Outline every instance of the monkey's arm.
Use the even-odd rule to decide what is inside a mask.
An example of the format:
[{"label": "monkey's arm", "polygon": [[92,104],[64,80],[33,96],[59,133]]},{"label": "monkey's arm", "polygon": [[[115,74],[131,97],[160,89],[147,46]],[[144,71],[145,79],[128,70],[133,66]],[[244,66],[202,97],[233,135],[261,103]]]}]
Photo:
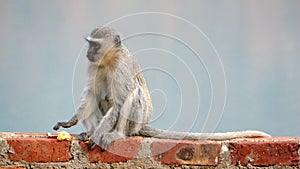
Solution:
[{"label": "monkey's arm", "polygon": [[143,127],[140,131],[140,136],[144,136],[167,139],[175,139],[194,140],[228,140],[238,138],[247,138],[266,137],[270,137],[270,135],[260,131],[239,131],[235,132],[217,133],[199,133],[181,132],[177,132],[164,130],[153,128],[146,126],[147,127]]},{"label": "monkey's arm", "polygon": [[98,105],[97,100],[93,92],[91,92],[91,89],[89,84],[87,82],[86,87],[85,87],[81,96],[80,104],[75,114],[69,121],[65,122],[57,122],[57,123],[53,128],[54,130],[58,130],[61,127],[65,128],[69,128],[77,124],[79,120],[83,120],[89,117],[91,113],[94,113],[97,109],[98,111]]}]

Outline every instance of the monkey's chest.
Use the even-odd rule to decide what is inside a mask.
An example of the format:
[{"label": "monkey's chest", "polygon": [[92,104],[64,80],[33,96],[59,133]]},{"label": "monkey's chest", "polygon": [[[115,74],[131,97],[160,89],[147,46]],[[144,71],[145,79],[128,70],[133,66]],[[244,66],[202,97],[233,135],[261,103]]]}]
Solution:
[{"label": "monkey's chest", "polygon": [[109,98],[110,92],[106,81],[101,80],[97,80],[99,81],[96,81],[94,85],[94,89],[96,97],[100,100],[103,100],[107,98],[108,96]]}]

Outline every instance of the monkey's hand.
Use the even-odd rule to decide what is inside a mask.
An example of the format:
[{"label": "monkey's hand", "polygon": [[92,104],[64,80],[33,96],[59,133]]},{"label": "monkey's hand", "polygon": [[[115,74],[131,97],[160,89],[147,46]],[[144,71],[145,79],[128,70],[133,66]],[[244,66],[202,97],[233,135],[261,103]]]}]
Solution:
[{"label": "monkey's hand", "polygon": [[57,122],[57,123],[53,128],[53,130],[57,130],[62,126],[62,122]]},{"label": "monkey's hand", "polygon": [[75,115],[67,122],[57,122],[57,124],[52,128],[55,130],[57,130],[61,127],[65,128],[69,128],[77,124],[78,120],[77,116]]},{"label": "monkey's hand", "polygon": [[83,132],[78,135],[80,141],[87,142],[91,141],[90,140],[91,132]]},{"label": "monkey's hand", "polygon": [[89,148],[92,150],[93,149],[97,147],[98,146],[94,141],[90,139],[90,135],[91,137],[92,132],[83,132],[79,134],[78,137],[79,140],[87,143]]},{"label": "monkey's hand", "polygon": [[71,124],[67,122],[57,122],[57,123],[53,128],[54,130],[58,130],[60,127],[67,128],[71,127],[73,125],[69,125]]}]

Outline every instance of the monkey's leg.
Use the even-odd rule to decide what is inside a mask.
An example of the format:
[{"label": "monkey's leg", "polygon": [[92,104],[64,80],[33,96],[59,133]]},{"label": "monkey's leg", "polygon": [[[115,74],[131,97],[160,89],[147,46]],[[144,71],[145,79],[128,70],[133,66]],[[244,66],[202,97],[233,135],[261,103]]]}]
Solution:
[{"label": "monkey's leg", "polygon": [[[90,138],[94,132],[96,127],[100,124],[99,123],[103,117],[103,113],[104,115],[105,113],[97,111],[98,112],[96,112],[92,114],[87,118],[81,121],[81,123],[84,127],[86,132],[82,132],[78,137],[79,137],[79,140],[83,141],[88,142],[89,147],[92,149],[96,147],[97,145]],[[101,105],[99,105],[99,108],[101,108]]]},{"label": "monkey's leg", "polygon": [[103,149],[107,150],[110,144],[114,141],[120,139],[125,138],[128,130],[129,118],[130,111],[132,107],[132,100],[131,96],[129,96],[124,103],[120,111],[120,113],[116,122],[116,128],[111,131],[112,132],[107,132],[103,133],[101,138],[100,141],[100,145]]},{"label": "monkey's leg", "polygon": [[[101,146],[103,148],[108,147],[101,144],[101,139],[104,133],[107,133],[112,132],[112,131],[114,128],[119,115],[118,112],[119,111],[116,111],[114,107],[111,107],[105,115],[101,120],[99,124],[96,128],[94,132],[90,138],[91,138],[91,143],[94,143]],[[89,145],[94,147],[94,144]]]},{"label": "monkey's leg", "polygon": [[52,128],[55,130],[57,130],[61,127],[65,128],[69,128],[77,124],[78,123],[78,119],[76,115],[75,115],[67,122],[59,122]]},{"label": "monkey's leg", "polygon": [[137,135],[143,123],[145,123],[148,111],[146,103],[145,94],[143,90],[140,86],[137,86],[135,90],[133,90],[133,91],[126,100],[122,107],[120,112],[120,116],[115,130],[127,136]]},{"label": "monkey's leg", "polygon": [[130,92],[120,110],[120,111],[117,122],[116,127],[114,130],[108,133],[104,133],[101,138],[100,143],[102,148],[107,149],[109,145],[112,142],[116,140],[125,138],[128,136],[130,136],[138,134],[143,122],[143,119],[145,119],[145,112],[146,108],[145,107],[144,108],[142,103],[145,103],[145,96],[142,89],[138,86],[131,92]]},{"label": "monkey's leg", "polygon": [[111,107],[105,115],[91,137],[91,140],[102,147],[103,149],[107,149],[110,143],[115,140],[117,139],[124,138],[126,135],[126,128],[128,124],[128,120],[130,112],[131,112],[133,100],[135,100],[137,91],[135,89],[128,94],[123,104],[124,105],[114,105],[117,107]]}]

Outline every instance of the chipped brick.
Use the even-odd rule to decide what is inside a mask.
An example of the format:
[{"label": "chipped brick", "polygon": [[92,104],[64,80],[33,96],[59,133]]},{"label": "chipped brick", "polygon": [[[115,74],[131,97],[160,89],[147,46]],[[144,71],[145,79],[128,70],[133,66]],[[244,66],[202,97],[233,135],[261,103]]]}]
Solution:
[{"label": "chipped brick", "polygon": [[215,166],[219,163],[219,156],[221,144],[217,142],[196,141],[180,140],[174,140],[158,139],[153,142],[152,147],[152,155],[154,155],[154,159],[164,164],[183,164],[196,165]]}]

